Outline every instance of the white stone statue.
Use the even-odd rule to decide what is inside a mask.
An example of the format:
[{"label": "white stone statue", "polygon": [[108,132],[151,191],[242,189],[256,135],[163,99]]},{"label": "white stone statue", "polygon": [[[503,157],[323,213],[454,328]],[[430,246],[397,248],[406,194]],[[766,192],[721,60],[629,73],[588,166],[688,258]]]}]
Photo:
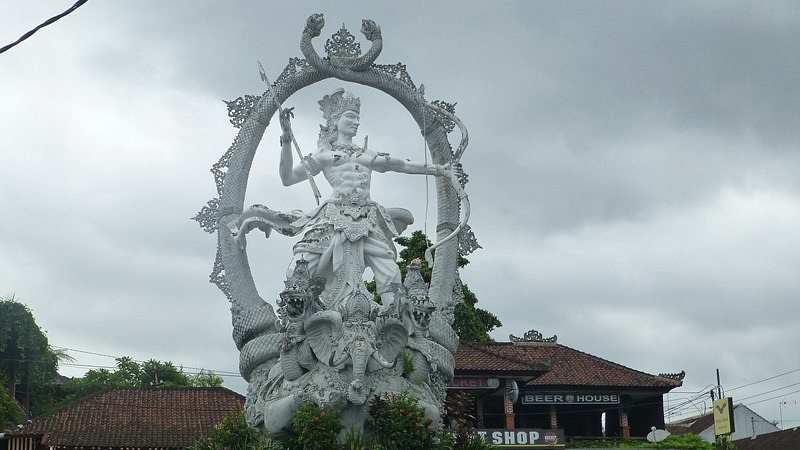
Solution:
[{"label": "white stone statue", "polygon": [[[416,329],[410,321],[403,322],[401,312],[411,309],[408,304],[400,305],[395,297],[401,285],[400,271],[396,263],[397,253],[392,241],[414,219],[409,212],[400,208],[387,209],[370,198],[372,171],[443,176],[452,176],[459,171],[458,166],[419,163],[396,158],[353,143],[360,121],[360,99],[341,88],[319,102],[326,123],[321,127],[317,151],[303,159],[301,163],[293,164],[292,148],[291,109],[283,110],[280,117],[282,125],[280,175],[285,186],[296,184],[322,172],[332,188],[332,196],[309,214],[276,212],[262,205],[255,205],[241,215],[236,239],[244,249],[245,235],[254,228],[262,229],[268,237],[273,229],[290,237],[305,232],[294,248],[297,265],[289,278],[296,285],[299,277],[324,283],[324,288],[309,292],[312,302],[298,292],[284,293],[282,321],[298,323],[283,329],[293,341],[292,351],[303,356],[297,363],[286,351],[282,356],[283,378],[294,382],[307,372],[315,370],[326,378],[338,377],[347,388],[326,393],[341,401],[360,406],[349,415],[360,418],[369,394],[412,389],[396,367],[398,355]],[[383,307],[374,301],[364,285],[363,275],[368,266],[374,274]],[[292,394],[281,389],[274,390],[264,395],[278,399],[266,405],[267,409],[284,408],[284,399]],[[274,434],[281,432],[289,424],[266,421],[267,431]],[[437,411],[431,393],[423,393],[433,412]],[[264,414],[270,417],[291,418],[290,411],[280,414]],[[386,372],[366,377],[367,372]],[[275,380],[282,375],[277,373],[269,375]],[[293,296],[299,300],[293,303],[288,299]],[[342,403],[342,410],[348,411],[347,405]],[[333,339],[338,345],[326,344]],[[430,418],[439,421],[438,414]],[[384,384],[378,388],[377,380]],[[286,363],[291,358],[291,367]]]},{"label": "white stone statue", "polygon": [[[462,185],[467,182],[458,162],[468,142],[466,130],[453,112],[453,104],[425,101],[423,88],[415,86],[402,64],[383,66],[373,64],[383,45],[379,26],[365,19],[361,31],[372,44],[365,56],[344,27],[326,43],[327,58],[319,57],[311,43],[325,23],[320,14],[309,16],[300,46],[306,59],[292,59],[276,82],[260,97],[247,96],[228,103],[231,122],[241,129],[230,149],[213,168],[219,194],[195,218],[205,230],[218,233],[218,252],[211,278],[231,301],[234,340],[240,352],[240,373],[250,382],[245,409],[248,423],[275,437],[290,430],[294,411],[308,401],[338,409],[346,429],[363,430],[370,397],[386,393],[409,392],[416,397],[435,427],[439,426],[447,384],[453,375],[458,338],[452,328],[454,306],[463,299],[456,264],[458,253],[467,254],[479,246],[468,228],[469,205]],[[341,88],[319,101],[324,120],[315,152],[295,162],[292,152],[291,110],[279,106],[292,92],[326,78],[335,78],[380,89],[404,105],[418,124],[430,150],[432,165],[397,158],[354,143],[360,121],[360,99]],[[423,281],[419,263],[411,264],[402,283],[392,240],[414,220],[405,209],[383,207],[370,197],[371,178],[374,171],[436,176],[438,205],[436,254],[430,286]],[[277,113],[283,131],[279,172],[286,186],[309,181],[317,194],[313,176],[321,173],[331,186],[331,197],[311,212],[278,212],[261,205],[243,208],[247,178],[256,148],[270,119]],[[277,311],[258,294],[248,263],[245,236],[257,227],[269,237],[273,230],[288,236],[301,236],[294,248],[294,265],[277,300]],[[363,276],[368,266],[374,274],[382,304],[377,303],[364,285]],[[453,152],[446,135],[458,125],[462,133],[461,145]]]},{"label": "white stone statue", "polygon": [[358,292],[364,293],[363,276],[366,267],[372,269],[383,305],[388,308],[393,302],[392,285],[401,283],[400,272],[396,264],[397,254],[392,239],[414,221],[408,210],[397,208],[386,209],[370,198],[371,173],[391,171],[412,174],[452,176],[451,165],[430,165],[396,158],[384,153],[356,145],[353,141],[358,129],[360,117],[360,99],[341,88],[319,102],[326,124],[321,126],[317,152],[305,157],[303,163],[293,164],[292,148],[291,109],[285,109],[281,116],[281,125],[283,130],[281,156],[279,169],[282,182],[286,186],[306,181],[309,177],[322,173],[332,188],[331,197],[319,208],[308,214],[280,213],[261,205],[253,206],[241,216],[236,240],[245,246],[245,234],[257,226],[269,236],[272,228],[283,234],[293,236],[306,230],[304,237],[294,248],[295,256],[307,260],[310,274],[327,279],[323,300],[328,308],[341,309],[343,300]]}]

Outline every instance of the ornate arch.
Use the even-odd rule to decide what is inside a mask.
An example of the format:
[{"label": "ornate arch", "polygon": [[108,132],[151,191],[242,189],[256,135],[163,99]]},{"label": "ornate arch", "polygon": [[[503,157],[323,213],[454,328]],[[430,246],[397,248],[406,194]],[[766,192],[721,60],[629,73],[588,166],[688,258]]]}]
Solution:
[{"label": "ornate arch", "polygon": [[[273,309],[259,295],[252,276],[246,252],[238,247],[231,232],[244,207],[245,192],[255,152],[271,119],[281,104],[297,91],[323,80],[333,78],[374,88],[386,93],[405,107],[417,124],[427,143],[432,161],[437,164],[458,162],[467,144],[467,132],[454,113],[454,105],[438,101],[430,103],[425,100],[424,85],[416,86],[403,64],[383,65],[374,64],[381,51],[383,42],[379,27],[371,20],[363,20],[361,31],[372,46],[364,55],[360,55],[360,46],[344,27],[331,37],[325,45],[327,56],[322,58],[312,46],[312,39],[320,35],[324,22],[321,13],[309,17],[301,39],[301,50],[306,59],[292,58],[281,74],[264,94],[257,96],[246,96],[227,103],[232,124],[240,129],[229,149],[212,168],[219,197],[211,200],[194,218],[205,230],[218,235],[217,252],[211,279],[225,294],[231,302],[235,329],[238,321],[245,321],[250,311],[266,308],[271,315]],[[466,254],[479,247],[471,231],[461,223],[461,202],[465,197],[462,189],[467,180],[463,177],[459,185],[437,177],[437,240],[444,244],[437,248],[429,294],[438,308],[431,331],[442,345],[452,352],[457,348],[457,338],[452,329],[452,308],[461,300],[456,261],[459,253]],[[457,150],[453,151],[446,135],[457,126],[462,130],[462,141]]]}]

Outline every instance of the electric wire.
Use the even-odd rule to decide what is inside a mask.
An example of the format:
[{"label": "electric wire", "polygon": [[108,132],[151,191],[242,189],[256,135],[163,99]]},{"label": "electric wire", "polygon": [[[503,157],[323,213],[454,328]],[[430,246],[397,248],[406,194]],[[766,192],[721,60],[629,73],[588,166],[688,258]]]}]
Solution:
[{"label": "electric wire", "polygon": [[[225,374],[225,376],[240,376],[238,372],[225,370],[216,370],[212,369],[187,366],[181,364],[179,367],[185,369],[190,369],[200,371],[197,373],[206,373],[211,372],[217,375]],[[57,346],[53,346],[53,348],[69,351],[116,359],[120,359],[122,357],[100,353]],[[147,361],[130,358],[133,361],[139,363],[146,363]],[[117,367],[102,366],[98,365],[97,368],[109,368],[114,369]],[[70,363],[63,363],[59,365],[72,366]],[[91,365],[85,365],[88,367],[96,367]]]},{"label": "electric wire", "polygon": [[[764,392],[746,397],[738,399],[739,402],[743,402],[745,400],[776,392],[787,388],[795,386],[800,385],[800,382],[796,382],[798,383],[794,383],[781,387]],[[789,394],[785,394],[783,395],[787,395]]]},{"label": "electric wire", "polygon": [[748,403],[747,405],[750,406],[758,404],[780,398],[789,395],[800,392],[800,390],[796,390],[794,391],[793,391],[765,399],[759,400],[755,402]]},{"label": "electric wire", "polygon": [[789,371],[787,372],[786,372],[760,380],[756,381],[746,384],[729,389],[727,390],[729,391],[733,391],[742,388],[750,386],[756,384],[774,379],[783,376],[800,371],[800,368]]},{"label": "electric wire", "polygon": [[39,30],[47,26],[52,24],[73,12],[89,0],[78,0],[74,5],[62,13],[52,17],[24,34],[17,40],[0,48],[0,54],[1,54],[14,47],[29,38]]}]

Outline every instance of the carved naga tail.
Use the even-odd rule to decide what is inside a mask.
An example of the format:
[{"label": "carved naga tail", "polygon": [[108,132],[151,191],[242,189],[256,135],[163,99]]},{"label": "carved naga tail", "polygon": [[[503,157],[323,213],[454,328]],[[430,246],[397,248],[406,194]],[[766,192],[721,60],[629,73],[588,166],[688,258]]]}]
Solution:
[{"label": "carved naga tail", "polygon": [[[206,231],[218,233],[217,254],[210,279],[225,293],[231,303],[235,342],[241,351],[240,369],[246,380],[255,368],[276,363],[279,350],[279,333],[274,324],[275,316],[271,306],[260,297],[254,283],[246,253],[235,242],[231,231],[244,208],[245,190],[256,149],[271,119],[283,102],[295,92],[325,79],[332,78],[368,86],[383,91],[404,106],[418,125],[429,149],[434,164],[458,164],[468,144],[468,131],[454,113],[455,104],[439,101],[429,102],[425,100],[424,85],[417,86],[402,63],[386,65],[374,64],[384,46],[380,27],[370,20],[362,21],[361,32],[372,45],[362,56],[360,46],[344,27],[325,42],[326,57],[320,57],[311,41],[320,35],[325,22],[322,13],[309,16],[302,34],[300,46],[305,59],[292,58],[271,87],[261,96],[244,96],[227,103],[231,123],[240,130],[232,145],[212,168],[219,196],[202,208],[195,218]],[[479,246],[467,224],[470,208],[464,188],[467,177],[449,179],[438,177],[436,181],[438,209],[436,243],[427,256],[436,250],[429,295],[437,307],[429,328],[431,339],[451,352],[455,352],[459,340],[452,328],[452,308],[461,300],[457,266],[457,254],[469,254]],[[453,151],[447,136],[457,126],[463,135],[457,150]],[[444,374],[452,376],[451,367],[444,370]]]}]

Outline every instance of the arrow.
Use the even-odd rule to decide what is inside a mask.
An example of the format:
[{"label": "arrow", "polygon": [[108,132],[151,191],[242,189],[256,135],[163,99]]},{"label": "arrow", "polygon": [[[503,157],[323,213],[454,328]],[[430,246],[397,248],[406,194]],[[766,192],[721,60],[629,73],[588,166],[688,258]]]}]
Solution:
[{"label": "arrow", "polygon": [[[301,164],[305,171],[308,180],[314,194],[317,205],[320,204],[321,195],[312,175],[307,163],[304,159],[301,151],[292,131],[290,128],[289,132],[294,149],[295,149]],[[262,80],[267,86],[267,91],[269,95],[271,95],[278,109],[278,113],[282,115],[283,114],[283,110],[282,106],[274,92],[267,77],[264,69],[259,60],[258,63],[260,75]]]}]

